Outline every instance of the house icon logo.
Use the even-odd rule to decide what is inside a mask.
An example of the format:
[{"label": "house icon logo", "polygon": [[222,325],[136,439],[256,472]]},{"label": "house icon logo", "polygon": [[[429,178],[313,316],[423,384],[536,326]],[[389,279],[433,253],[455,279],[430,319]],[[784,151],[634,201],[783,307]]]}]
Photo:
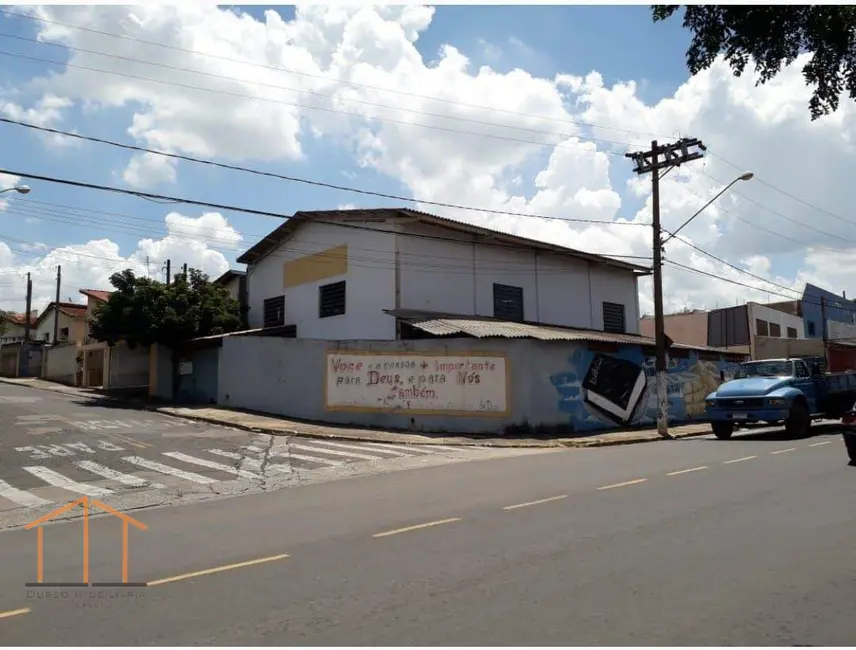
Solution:
[{"label": "house icon logo", "polygon": [[[134,518],[124,514],[100,501],[84,496],[50,512],[25,526],[27,530],[37,528],[37,581],[24,583],[28,587],[61,587],[65,588],[76,587],[144,587],[148,585],[144,582],[129,582],[129,526],[142,530],[148,530],[148,526]],[[83,508],[82,529],[83,541],[82,578],[81,582],[45,582],[44,577],[44,524],[56,517],[71,510],[76,507]],[[122,522],[122,570],[121,582],[90,581],[89,560],[90,541],[89,524],[90,514],[94,508],[109,514]]]}]

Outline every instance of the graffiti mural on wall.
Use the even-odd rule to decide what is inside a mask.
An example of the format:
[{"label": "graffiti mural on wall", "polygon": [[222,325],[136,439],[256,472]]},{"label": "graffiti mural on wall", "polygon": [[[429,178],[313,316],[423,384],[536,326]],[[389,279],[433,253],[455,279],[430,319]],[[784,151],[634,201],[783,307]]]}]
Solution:
[{"label": "graffiti mural on wall", "polygon": [[[570,423],[578,431],[588,431],[612,427],[632,426],[655,422],[657,410],[654,357],[645,357],[638,346],[628,346],[615,353],[594,352],[580,346],[567,360],[569,368],[549,377],[559,396],[558,410],[568,414]],[[668,371],[668,403],[669,419],[676,422],[697,419],[704,415],[704,400],[720,383],[720,372],[732,373],[737,364],[723,361],[704,361],[692,352],[689,358],[670,359]]]}]

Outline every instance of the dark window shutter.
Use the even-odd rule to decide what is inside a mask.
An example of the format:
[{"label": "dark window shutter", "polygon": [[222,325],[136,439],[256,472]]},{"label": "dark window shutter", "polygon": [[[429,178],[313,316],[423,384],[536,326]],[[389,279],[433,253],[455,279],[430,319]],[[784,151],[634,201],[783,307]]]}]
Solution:
[{"label": "dark window shutter", "polygon": [[494,317],[505,320],[519,322],[524,320],[523,297],[523,289],[520,287],[498,284],[494,283],[493,288],[494,312]]},{"label": "dark window shutter", "polygon": [[603,302],[603,328],[605,332],[615,333],[626,334],[625,306],[623,304],[608,302]]},{"label": "dark window shutter", "polygon": [[263,324],[264,328],[282,326],[285,324],[284,311],[284,295],[264,300],[263,307]]},{"label": "dark window shutter", "polygon": [[341,281],[335,283],[324,285],[319,287],[319,318],[324,318],[346,314],[346,281]]}]

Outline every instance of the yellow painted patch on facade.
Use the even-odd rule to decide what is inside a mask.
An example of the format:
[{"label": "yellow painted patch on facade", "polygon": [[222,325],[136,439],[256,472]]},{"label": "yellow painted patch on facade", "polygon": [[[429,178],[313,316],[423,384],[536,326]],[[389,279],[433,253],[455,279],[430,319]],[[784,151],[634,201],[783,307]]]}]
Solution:
[{"label": "yellow painted patch on facade", "polygon": [[346,274],[348,269],[348,252],[347,245],[342,245],[286,262],[283,266],[283,288],[294,287],[328,278]]}]

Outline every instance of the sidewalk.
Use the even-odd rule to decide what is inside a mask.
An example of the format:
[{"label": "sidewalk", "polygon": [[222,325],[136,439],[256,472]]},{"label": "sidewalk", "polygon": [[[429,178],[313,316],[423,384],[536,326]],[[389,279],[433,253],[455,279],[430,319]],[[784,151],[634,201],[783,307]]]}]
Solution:
[{"label": "sidewalk", "polygon": [[[633,429],[562,438],[491,437],[475,434],[471,436],[378,430],[308,423],[275,416],[210,406],[166,406],[139,399],[122,399],[96,390],[71,387],[39,379],[0,378],[0,382],[77,396],[89,399],[111,399],[135,405],[142,409],[181,418],[274,435],[310,437],[369,442],[430,445],[514,447],[534,448],[591,447],[661,441],[656,429]],[[704,423],[670,427],[669,432],[675,439],[710,434],[710,426]]]}]

